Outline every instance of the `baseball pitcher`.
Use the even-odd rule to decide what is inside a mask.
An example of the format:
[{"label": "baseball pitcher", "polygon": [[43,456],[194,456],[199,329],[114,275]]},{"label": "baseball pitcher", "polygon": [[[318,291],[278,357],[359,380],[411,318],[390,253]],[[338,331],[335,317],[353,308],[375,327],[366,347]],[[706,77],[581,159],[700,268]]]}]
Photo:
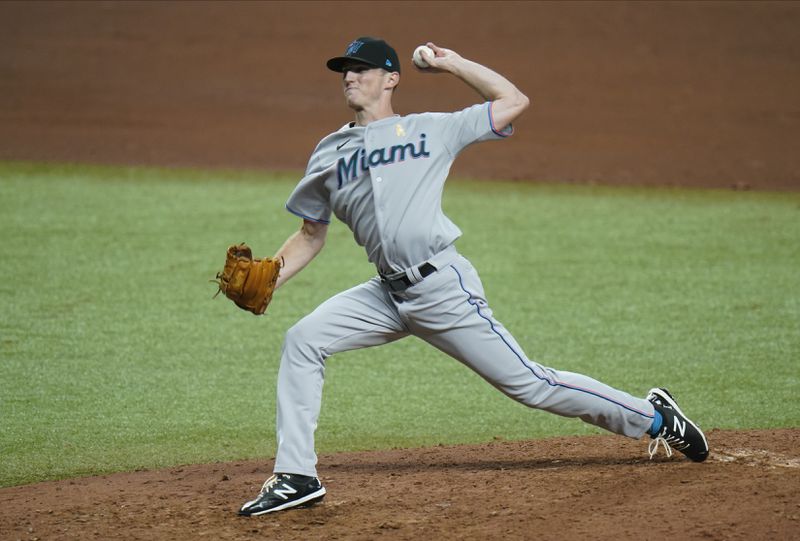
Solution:
[{"label": "baseball pitcher", "polygon": [[[506,395],[526,405],[567,417],[576,417],[617,434],[638,439],[649,433],[651,457],[662,444],[669,455],[674,447],[694,461],[703,461],[709,453],[705,434],[683,413],[666,389],[652,388],[646,398],[636,397],[583,375],[548,368],[531,361],[509,331],[494,317],[476,269],[458,251],[455,244],[462,232],[441,210],[442,191],[453,161],[464,148],[479,141],[501,140],[514,134],[513,122],[529,107],[529,99],[505,77],[452,51],[428,42],[420,71],[455,76],[478,92],[482,101],[457,112],[395,115],[391,100],[402,75],[396,51],[383,40],[363,36],[349,43],[344,54],[328,60],[327,68],[341,74],[345,102],[356,118],[320,141],[310,158],[307,169],[285,206],[303,221],[299,231],[290,236],[270,261],[279,262],[276,289],[304,268],[323,248],[332,214],[346,224],[378,272],[374,278],[332,297],[288,330],[282,351],[277,388],[277,452],[273,473],[256,497],[242,506],[238,514],[252,516],[313,504],[323,499],[326,492],[317,475],[314,436],[320,410],[326,358],[339,352],[385,344],[412,334],[460,361]],[[255,305],[264,307],[263,294]]]}]

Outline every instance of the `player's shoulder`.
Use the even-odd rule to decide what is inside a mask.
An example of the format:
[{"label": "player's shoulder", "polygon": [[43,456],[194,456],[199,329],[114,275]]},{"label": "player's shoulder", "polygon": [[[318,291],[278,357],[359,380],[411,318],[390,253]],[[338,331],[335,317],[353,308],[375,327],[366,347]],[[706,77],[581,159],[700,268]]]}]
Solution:
[{"label": "player's shoulder", "polygon": [[443,111],[429,111],[423,112],[411,113],[403,116],[402,119],[412,122],[421,120],[441,118],[451,113]]},{"label": "player's shoulder", "polygon": [[455,115],[459,115],[473,111],[478,111],[486,109],[488,107],[490,102],[483,102],[470,105],[462,109],[451,111],[436,111],[413,113],[401,117],[410,121],[427,120],[425,119],[436,120],[446,119]]},{"label": "player's shoulder", "polygon": [[350,136],[353,130],[357,129],[354,122],[349,122],[344,125],[338,129],[332,132],[327,135],[320,141],[321,143],[339,139],[343,136]]},{"label": "player's shoulder", "polygon": [[338,146],[342,141],[351,137],[354,129],[358,129],[353,122],[349,122],[335,131],[330,133],[322,138],[317,145],[314,151],[315,153],[331,146]]}]

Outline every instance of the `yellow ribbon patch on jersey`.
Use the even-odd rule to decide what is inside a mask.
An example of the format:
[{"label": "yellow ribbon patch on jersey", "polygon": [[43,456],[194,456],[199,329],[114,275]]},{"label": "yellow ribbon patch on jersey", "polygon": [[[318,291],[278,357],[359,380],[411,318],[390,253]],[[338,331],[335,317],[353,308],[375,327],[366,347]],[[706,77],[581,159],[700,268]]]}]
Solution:
[{"label": "yellow ribbon patch on jersey", "polygon": [[406,133],[402,125],[398,123],[395,127],[397,137],[405,137]]}]

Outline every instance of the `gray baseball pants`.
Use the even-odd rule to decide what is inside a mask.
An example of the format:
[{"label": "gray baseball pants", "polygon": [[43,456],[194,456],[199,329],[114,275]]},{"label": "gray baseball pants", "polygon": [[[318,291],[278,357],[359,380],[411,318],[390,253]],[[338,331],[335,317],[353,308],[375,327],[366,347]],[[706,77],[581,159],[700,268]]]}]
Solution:
[{"label": "gray baseball pants", "polygon": [[285,338],[278,378],[277,405],[277,434],[278,444],[274,472],[317,476],[314,437],[320,410],[326,358],[335,353],[384,344],[413,334],[463,363],[505,394],[523,404],[567,417],[575,417],[615,433],[638,439],[651,427],[654,413],[652,404],[583,375],[547,368],[529,360],[509,332],[494,318],[485,298],[480,278],[470,262],[451,247],[436,258],[437,271],[400,293],[391,293],[377,277],[329,299],[289,329]]}]

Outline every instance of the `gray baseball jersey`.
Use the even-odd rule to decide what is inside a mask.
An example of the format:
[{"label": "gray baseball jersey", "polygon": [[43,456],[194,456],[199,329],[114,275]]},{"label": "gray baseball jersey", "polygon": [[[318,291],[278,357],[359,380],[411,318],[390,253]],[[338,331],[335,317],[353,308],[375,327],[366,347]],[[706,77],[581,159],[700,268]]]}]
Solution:
[{"label": "gray baseball jersey", "polygon": [[485,102],[455,113],[429,113],[390,117],[362,127],[347,125],[322,140],[312,155],[306,173],[287,203],[287,209],[303,218],[329,224],[331,212],[350,227],[358,244],[365,247],[369,260],[384,274],[405,269],[423,262],[452,244],[462,233],[442,212],[441,201],[444,184],[451,165],[459,152],[471,143],[511,135],[511,127],[504,133],[494,131],[489,104]]},{"label": "gray baseball jersey", "polygon": [[349,124],[323,139],[312,154],[306,173],[286,203],[289,211],[307,220],[329,224],[332,212],[352,229],[356,242],[364,247],[379,276],[329,299],[287,331],[278,378],[277,411],[278,447],[274,472],[316,476],[314,436],[321,404],[325,359],[338,352],[383,344],[414,334],[465,364],[505,394],[526,405],[569,417],[576,417],[619,434],[640,439],[653,423],[653,404],[582,375],[544,367],[528,359],[511,334],[493,316],[476,270],[453,246],[462,231],[441,212],[441,196],[448,172],[457,154],[471,143],[511,136],[511,126],[499,132],[493,123],[491,103],[482,103],[454,113],[428,113],[389,117],[362,127]]}]

